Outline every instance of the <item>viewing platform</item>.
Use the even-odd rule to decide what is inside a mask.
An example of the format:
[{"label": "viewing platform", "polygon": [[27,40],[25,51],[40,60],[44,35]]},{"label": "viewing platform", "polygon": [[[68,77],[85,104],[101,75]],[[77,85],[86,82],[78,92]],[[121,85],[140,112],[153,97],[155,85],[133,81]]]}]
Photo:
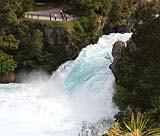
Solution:
[{"label": "viewing platform", "polygon": [[[46,10],[40,11],[36,11],[26,12],[25,14],[25,18],[39,20],[43,20],[54,21],[64,21],[66,19],[63,20],[61,15],[60,12],[61,9],[59,8],[55,8],[53,9]],[[68,13],[67,21],[73,20],[74,18],[74,16],[69,14]],[[55,19],[55,14],[57,14],[57,16],[56,20]],[[65,12],[64,15],[66,14]]]}]

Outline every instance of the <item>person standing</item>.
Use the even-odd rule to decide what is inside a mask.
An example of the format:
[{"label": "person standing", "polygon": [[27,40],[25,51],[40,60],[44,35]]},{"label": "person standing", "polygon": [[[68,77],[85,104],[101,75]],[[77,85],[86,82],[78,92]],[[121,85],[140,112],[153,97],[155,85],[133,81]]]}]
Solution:
[{"label": "person standing", "polygon": [[63,11],[61,9],[60,11],[60,15],[62,16],[63,15]]},{"label": "person standing", "polygon": [[66,14],[65,19],[66,17],[66,22],[68,19],[68,14]]},{"label": "person standing", "polygon": [[63,10],[60,10],[60,15],[62,19],[63,22],[64,19]]},{"label": "person standing", "polygon": [[54,15],[55,20],[56,22],[57,16],[56,12]]},{"label": "person standing", "polygon": [[59,13],[62,18],[63,12],[63,10],[60,10]]}]

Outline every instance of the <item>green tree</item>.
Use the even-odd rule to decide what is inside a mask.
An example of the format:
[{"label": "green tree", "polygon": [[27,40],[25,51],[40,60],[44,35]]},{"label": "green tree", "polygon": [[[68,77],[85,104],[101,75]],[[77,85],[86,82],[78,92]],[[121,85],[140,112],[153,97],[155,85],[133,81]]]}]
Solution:
[{"label": "green tree", "polygon": [[23,0],[22,3],[23,11],[25,12],[33,10],[34,2],[34,0]]},{"label": "green tree", "polygon": [[19,23],[18,22],[17,16],[15,12],[14,6],[13,6],[8,2],[4,1],[0,1],[0,26],[3,27],[9,27],[11,25]]},{"label": "green tree", "polygon": [[33,0],[1,0],[0,3],[0,26],[3,27],[9,27],[11,25],[15,25],[20,23],[20,22],[19,18],[20,19],[24,16],[24,12],[31,10],[33,6]]},{"label": "green tree", "polygon": [[69,2],[77,6],[78,9],[79,7],[80,12],[84,12],[83,13],[88,11],[92,9],[97,13],[102,15],[107,16],[111,8],[111,4],[112,0],[100,0],[102,1],[98,0],[72,0]]},{"label": "green tree", "polygon": [[127,48],[126,49],[118,63],[117,66],[118,69],[117,74],[118,82],[117,80],[118,85],[116,91],[114,95],[114,100],[119,107],[123,110],[126,110],[126,107],[131,106],[129,107],[134,108],[139,107],[142,111],[149,112],[155,114],[151,117],[156,121],[160,121],[159,114],[159,107],[155,107],[155,103],[157,105],[159,100],[160,92],[160,54],[159,56],[160,48],[160,32],[160,25],[159,27],[160,21],[160,17],[156,17],[151,15],[141,24],[137,25],[136,31],[132,38],[137,47],[136,51],[132,53],[130,53],[129,47]]},{"label": "green tree", "polygon": [[7,35],[4,33],[2,34],[1,32],[0,39],[0,48],[4,50],[14,50],[18,49],[18,48],[20,41],[15,38],[14,35],[11,34]]},{"label": "green tree", "polygon": [[34,30],[33,34],[30,40],[29,39],[29,44],[32,51],[35,55],[35,56],[39,56],[41,54],[43,46],[43,33],[38,29],[36,30]]},{"label": "green tree", "polygon": [[43,40],[43,34],[39,29],[35,29],[37,30],[34,30],[32,34],[30,34],[26,35],[26,36],[23,40],[23,45],[20,46],[17,52],[16,57],[15,57],[17,62],[19,62],[18,65],[18,69],[24,69],[22,68],[30,70],[33,69],[38,69],[41,61],[43,60],[40,60],[44,57],[42,56]]},{"label": "green tree", "polygon": [[14,60],[12,56],[7,54],[0,50],[0,75],[5,75],[9,73],[14,71],[14,70],[17,66],[17,64]]},{"label": "green tree", "polygon": [[112,5],[112,7],[109,13],[109,22],[111,26],[111,27],[118,26],[127,25],[129,21],[131,15],[133,11],[132,12],[133,8],[133,3],[131,1],[127,0],[113,0]]},{"label": "green tree", "polygon": [[159,14],[160,10],[160,2],[159,0],[157,1],[158,0],[154,0],[150,2],[140,1],[141,2],[137,5],[139,5],[136,11],[137,21],[137,23],[142,23],[142,22],[151,18],[153,18],[151,17],[156,15],[154,14]]}]

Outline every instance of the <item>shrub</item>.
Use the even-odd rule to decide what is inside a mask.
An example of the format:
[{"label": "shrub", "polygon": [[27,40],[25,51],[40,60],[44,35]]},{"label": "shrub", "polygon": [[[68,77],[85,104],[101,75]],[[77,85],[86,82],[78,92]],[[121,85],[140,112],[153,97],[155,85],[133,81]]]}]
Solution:
[{"label": "shrub", "polygon": [[7,54],[0,50],[0,73],[1,75],[5,75],[9,73],[10,72],[14,71],[14,70],[17,66],[17,65],[12,56],[11,55],[7,55]]},{"label": "shrub", "polygon": [[82,26],[79,21],[76,21],[74,25],[74,30],[79,33],[83,33],[84,31],[83,27]]}]

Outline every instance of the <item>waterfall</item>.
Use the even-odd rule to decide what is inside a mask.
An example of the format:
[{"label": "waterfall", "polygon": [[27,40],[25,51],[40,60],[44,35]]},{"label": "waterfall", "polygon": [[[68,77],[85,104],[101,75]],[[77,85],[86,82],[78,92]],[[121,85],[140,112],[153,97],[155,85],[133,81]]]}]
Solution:
[{"label": "waterfall", "polygon": [[130,33],[121,34],[117,33],[117,34],[112,33],[112,34],[103,36],[99,38],[98,43],[93,45],[89,45],[81,51],[78,57],[73,61],[69,61],[61,65],[58,70],[53,73],[51,77],[48,77],[40,72],[36,72],[29,76],[20,84],[0,84],[0,134],[3,136],[101,136],[102,133],[104,133],[114,120],[114,115],[118,112],[118,108],[113,104],[112,99],[114,88],[115,81],[114,76],[109,68],[110,63],[113,59],[111,54],[113,45],[116,41],[120,40],[125,42],[131,37]]}]

